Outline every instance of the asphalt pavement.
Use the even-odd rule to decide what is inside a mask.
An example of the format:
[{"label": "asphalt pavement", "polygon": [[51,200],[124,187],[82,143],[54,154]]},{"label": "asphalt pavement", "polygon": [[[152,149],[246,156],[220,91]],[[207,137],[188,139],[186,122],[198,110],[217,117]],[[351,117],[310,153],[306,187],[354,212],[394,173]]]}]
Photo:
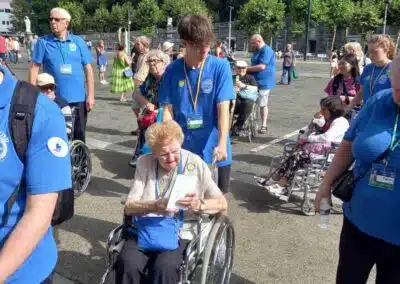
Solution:
[{"label": "asphalt pavement", "polygon": [[[233,273],[231,283],[239,284],[266,283],[304,284],[309,283],[334,283],[338,256],[338,243],[342,220],[342,215],[331,215],[329,229],[323,230],[317,226],[319,220],[318,216],[307,217],[302,215],[297,198],[287,203],[276,199],[254,184],[253,176],[265,173],[273,156],[281,153],[283,144],[293,138],[298,129],[304,127],[319,108],[319,101],[323,96],[323,90],[328,81],[329,63],[298,62],[297,68],[299,79],[293,81],[292,86],[280,85],[272,91],[271,97],[268,135],[256,138],[252,143],[242,140],[233,142],[232,186],[229,196],[229,216],[234,225],[236,233],[236,246]],[[110,231],[122,222],[123,206],[120,202],[125,199],[131,185],[134,171],[127,165],[137,137],[130,135],[130,131],[137,128],[129,103],[120,103],[118,95],[110,95],[108,86],[100,85],[96,78],[96,107],[89,115],[87,131],[87,143],[91,151],[93,174],[92,181],[87,191],[76,200],[75,218],[54,229],[60,251],[55,284],[80,283],[89,284],[98,283],[102,274],[105,270],[105,246],[107,237]],[[11,67],[20,79],[27,79],[27,62],[23,58],[21,63]],[[111,63],[107,71],[110,77]],[[278,76],[280,67],[278,62]]]}]

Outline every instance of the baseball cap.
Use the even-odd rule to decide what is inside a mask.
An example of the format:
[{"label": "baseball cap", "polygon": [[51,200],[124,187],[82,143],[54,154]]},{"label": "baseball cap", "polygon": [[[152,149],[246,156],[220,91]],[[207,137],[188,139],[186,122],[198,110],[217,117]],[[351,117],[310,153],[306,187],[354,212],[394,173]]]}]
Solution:
[{"label": "baseball cap", "polygon": [[393,88],[399,90],[400,88],[400,56],[397,56],[393,58],[390,70],[390,74],[391,84]]},{"label": "baseball cap", "polygon": [[165,52],[166,51],[172,47],[174,46],[174,44],[168,41],[164,42],[162,46],[162,50]]},{"label": "baseball cap", "polygon": [[40,73],[37,78],[37,83],[36,81],[38,87],[49,85],[51,84],[56,85],[55,82],[54,77],[47,73]]},{"label": "baseball cap", "polygon": [[243,68],[248,67],[248,65],[246,61],[237,61],[236,63],[236,67]]}]

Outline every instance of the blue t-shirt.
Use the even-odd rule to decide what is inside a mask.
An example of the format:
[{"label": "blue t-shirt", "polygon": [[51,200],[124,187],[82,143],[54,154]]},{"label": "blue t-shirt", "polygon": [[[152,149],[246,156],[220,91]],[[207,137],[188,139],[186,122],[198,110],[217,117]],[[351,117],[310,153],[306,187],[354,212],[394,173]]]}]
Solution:
[{"label": "blue t-shirt", "polygon": [[97,66],[99,67],[107,65],[107,56],[105,51],[102,52],[104,53],[99,53],[96,49],[97,62]]},{"label": "blue t-shirt", "polygon": [[[35,195],[56,192],[64,189],[71,188],[71,168],[64,117],[58,106],[48,98],[41,94],[38,98],[36,107],[31,139],[28,146],[26,157],[25,175],[26,187],[21,192],[10,213],[8,222],[5,227],[0,228],[0,251],[10,234],[20,220],[24,212],[27,195]],[[10,133],[8,120],[12,95],[17,82],[5,67],[0,64],[0,70],[4,75],[4,79],[0,86],[0,204],[0,220],[2,220],[5,213],[6,203],[21,179],[24,168],[15,151]],[[19,268],[5,283],[23,284],[30,283],[40,283],[49,276],[54,269],[57,261],[57,250],[51,226],[31,254]]]},{"label": "blue t-shirt", "polygon": [[276,80],[275,76],[276,68],[276,59],[275,54],[271,47],[265,44],[262,48],[253,54],[251,61],[252,66],[261,64],[265,64],[266,66],[264,70],[252,73],[251,73],[255,78],[258,84],[260,90],[272,89],[272,88],[276,87]]},{"label": "blue t-shirt", "polygon": [[[380,67],[372,63],[372,64],[367,65],[364,69],[360,79],[360,85],[364,88],[363,93],[363,100],[365,105],[369,98],[377,93],[382,90],[386,89],[391,88],[391,83],[389,73],[390,73],[391,63],[390,63],[385,67]],[[370,89],[372,84],[372,90]]]},{"label": "blue t-shirt", "polygon": [[[167,67],[159,91],[159,100],[160,106],[167,104],[171,104],[173,108],[173,114],[174,118],[182,128],[185,136],[183,148],[188,150],[202,157],[205,162],[210,164],[212,161],[213,150],[218,144],[219,138],[218,129],[218,115],[217,104],[226,101],[234,100],[235,96],[231,71],[228,61],[212,56],[208,56],[204,65],[197,105],[195,112],[193,105],[185,78],[184,63],[183,59],[176,60]],[[187,66],[186,68],[193,96],[196,96],[197,85],[200,69],[198,68],[193,69]],[[230,140],[228,136],[227,147],[228,157],[226,161],[221,161],[217,166],[223,166],[231,164],[232,158]],[[198,129],[188,129],[187,124],[188,120],[199,120],[200,118],[203,122],[203,127]]]},{"label": "blue t-shirt", "polygon": [[85,79],[84,66],[92,63],[92,56],[84,41],[81,37],[69,34],[68,33],[66,41],[61,41],[53,35],[48,35],[40,38],[37,43],[32,57],[32,61],[37,64],[43,64],[44,73],[46,72],[53,76],[57,85],[56,91],[56,95],[61,97],[70,103],[82,102],[86,100]]},{"label": "blue t-shirt", "polygon": [[[354,194],[350,202],[344,204],[344,215],[360,230],[369,235],[393,244],[400,245],[400,228],[399,224],[400,216],[400,147],[398,147],[387,156],[388,160],[388,167],[392,168],[396,171],[396,175],[394,189],[390,190],[373,187],[369,185],[369,181],[372,163],[382,155],[390,146],[396,116],[397,106],[393,101],[391,88],[380,92],[374,95],[363,108],[346,133],[344,139],[348,141],[352,141],[352,152],[355,159],[355,176],[366,175],[355,185]],[[400,136],[400,124],[397,131],[397,135]]]}]

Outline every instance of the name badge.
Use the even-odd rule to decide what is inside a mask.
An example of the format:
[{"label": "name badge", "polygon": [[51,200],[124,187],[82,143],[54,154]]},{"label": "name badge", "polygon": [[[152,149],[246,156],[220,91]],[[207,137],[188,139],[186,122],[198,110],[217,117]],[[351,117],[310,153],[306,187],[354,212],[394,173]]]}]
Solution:
[{"label": "name badge", "polygon": [[396,173],[395,169],[393,169],[382,164],[373,164],[372,166],[370,178],[369,183],[370,186],[378,188],[393,190],[395,182],[396,174]]},{"label": "name badge", "polygon": [[203,119],[201,118],[196,118],[192,119],[188,118],[187,123],[187,128],[190,129],[199,129],[203,127]]},{"label": "name badge", "polygon": [[60,72],[63,74],[72,74],[72,65],[70,64],[61,64],[60,68]]}]

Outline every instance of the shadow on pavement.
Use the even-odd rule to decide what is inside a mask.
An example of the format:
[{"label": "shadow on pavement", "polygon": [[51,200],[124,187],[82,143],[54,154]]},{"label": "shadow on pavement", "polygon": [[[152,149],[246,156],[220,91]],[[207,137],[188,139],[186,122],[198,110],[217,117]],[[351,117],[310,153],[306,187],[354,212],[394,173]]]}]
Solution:
[{"label": "shadow on pavement", "polygon": [[125,135],[131,136],[130,132],[126,132],[115,129],[100,128],[90,125],[88,125],[86,129],[88,132],[92,132],[96,133],[112,135],[116,135],[121,136],[119,135],[127,136]]},{"label": "shadow on pavement", "polygon": [[101,160],[101,168],[116,175],[111,178],[119,179],[123,179],[132,180],[134,176],[134,170],[128,164],[129,160],[131,159],[131,155],[127,154],[96,149],[91,149],[91,153]]},{"label": "shadow on pavement", "polygon": [[83,283],[87,284],[98,283],[102,274],[105,270],[105,261],[106,251],[102,244],[100,244],[106,242],[108,234],[119,224],[78,215],[76,215],[71,220],[61,225],[60,228],[67,231],[78,235],[89,243],[89,248],[85,248],[89,255],[75,251],[60,251],[58,263],[56,271],[65,277],[72,279],[77,283]]},{"label": "shadow on pavement", "polygon": [[120,99],[117,97],[108,97],[104,96],[102,97],[98,96],[97,98],[96,96],[96,100],[103,101],[118,101],[119,103]]},{"label": "shadow on pavement", "polygon": [[256,164],[265,166],[269,166],[271,162],[272,158],[271,156],[268,156],[256,154],[237,154],[232,156],[233,160],[237,161],[246,162],[252,164]]},{"label": "shadow on pavement", "polygon": [[232,273],[230,281],[231,284],[256,284],[256,282],[250,281],[234,273]]},{"label": "shadow on pavement", "polygon": [[122,184],[107,178],[97,177],[93,176],[92,179],[86,192],[91,195],[93,196],[114,197],[119,197],[122,195],[126,195],[130,192],[130,188],[125,186]]}]

